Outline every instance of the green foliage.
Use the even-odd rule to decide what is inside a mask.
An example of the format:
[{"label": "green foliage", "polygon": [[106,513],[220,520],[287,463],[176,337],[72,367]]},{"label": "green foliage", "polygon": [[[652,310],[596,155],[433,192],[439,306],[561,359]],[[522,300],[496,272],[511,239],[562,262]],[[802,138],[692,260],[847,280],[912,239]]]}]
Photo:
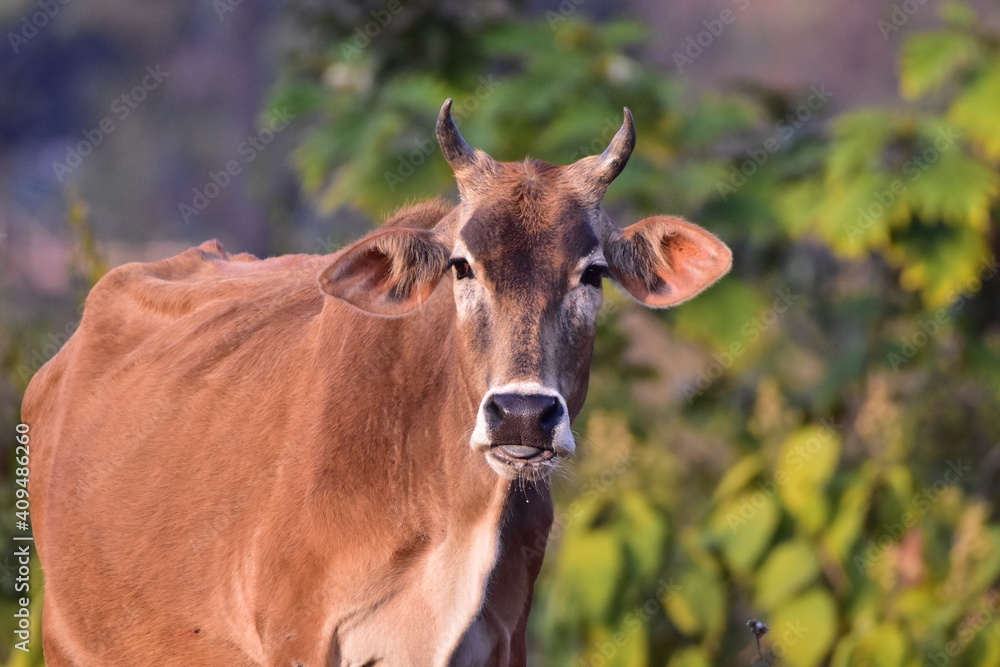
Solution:
[{"label": "green foliage", "polygon": [[810,426],[794,432],[782,445],[775,468],[775,479],[779,486],[779,494],[784,505],[807,533],[814,534],[825,527],[830,513],[830,506],[825,492],[827,484],[834,473],[838,463],[840,449],[839,436],[828,428],[817,426]]},{"label": "green foliage", "polygon": [[693,109],[682,108],[679,84],[627,55],[645,34],[635,23],[615,22],[599,25],[573,18],[561,21],[553,30],[546,22],[512,20],[484,25],[459,66],[381,78],[375,55],[345,57],[336,47],[327,51],[320,78],[288,78],[275,92],[273,105],[325,118],[300,148],[296,158],[306,190],[316,194],[321,207],[328,210],[350,204],[378,219],[408,201],[437,195],[452,186],[451,172],[438,156],[433,133],[437,110],[446,97],[454,98],[453,114],[468,142],[500,159],[515,160],[527,155],[561,163],[602,151],[622,122],[622,107],[628,105],[634,113],[638,132],[645,137],[609,196],[608,202],[626,201],[644,210],[658,210],[669,201],[696,208],[713,196],[724,165],[709,159],[691,160],[685,153],[701,154],[723,132],[737,132],[759,118],[757,107],[725,97],[704,99]]},{"label": "green foliage", "polygon": [[[998,296],[994,255],[997,193],[994,70],[1000,56],[997,39],[980,33],[960,5],[946,10],[949,26],[936,33],[914,35],[903,46],[902,94],[920,106],[852,111],[832,120],[828,138],[794,138],[736,191],[673,201],[673,206],[741,245],[750,272],[741,270],[669,317],[674,343],[693,341],[704,350],[696,372],[665,360],[661,365],[693,385],[699,377],[714,380],[655,403],[638,416],[648,434],[628,437],[644,466],[636,479],[623,480],[601,510],[608,517],[638,489],[662,501],[654,506],[673,527],[660,557],[660,578],[675,582],[645,635],[649,657],[673,665],[749,664],[755,652],[743,620],[764,616],[772,630],[763,640],[766,657],[790,665],[921,665],[945,655],[950,664],[986,665],[996,658],[1000,614],[986,610],[997,598],[1000,561],[994,500],[979,502],[973,490],[996,484],[997,472],[972,466],[994,443],[1000,392],[980,363],[998,371],[998,312],[986,303]],[[578,664],[599,649],[603,631],[619,626],[634,600],[605,593],[604,621],[587,620],[549,596],[574,585],[566,573],[573,565],[581,591],[596,586],[580,571],[588,553],[571,539],[559,540],[538,591],[546,614],[534,635],[558,664]],[[707,175],[730,172],[704,149],[747,133],[747,118],[767,127],[754,100],[743,100],[742,122],[706,123],[670,157]],[[597,358],[596,378],[630,351],[659,342],[634,333],[618,356]],[[614,570],[614,585],[622,592],[649,574],[628,568]],[[784,288],[796,297],[780,312],[774,294]],[[639,139],[657,144],[668,128]],[[667,480],[676,487],[667,495],[655,490]],[[658,198],[630,193],[641,206]],[[634,383],[627,387],[636,402],[644,399]]]},{"label": "green foliage", "polygon": [[[790,665],[920,665],[944,655],[950,664],[987,665],[996,653],[1000,614],[984,611],[997,596],[1000,567],[995,504],[978,501],[972,489],[995,486],[997,473],[970,465],[994,444],[1000,391],[979,364],[998,370],[998,312],[986,304],[998,295],[994,257],[998,187],[995,144],[1000,132],[984,120],[998,107],[990,89],[999,42],[976,31],[958,7],[948,8],[950,25],[938,33],[914,36],[903,45],[903,94],[921,106],[852,111],[832,120],[828,138],[794,138],[739,189],[672,201],[678,209],[742,246],[736,257],[755,269],[737,273],[669,316],[674,344],[692,342],[703,350],[696,371],[666,360],[656,367],[682,376],[659,381],[690,384],[638,414],[646,435],[613,435],[592,420],[586,424],[591,446],[600,447],[606,437],[626,438],[644,466],[635,479],[622,480],[602,506],[602,516],[615,517],[638,489],[659,500],[654,507],[673,527],[660,554],[660,578],[674,583],[644,635],[649,658],[672,665],[749,664],[755,653],[744,620],[764,616],[772,630],[763,640],[766,657]],[[603,622],[551,596],[598,586],[586,578],[587,545],[567,537],[558,542],[538,591],[545,621],[535,620],[535,637],[556,664],[576,664],[600,653],[601,638],[620,625],[637,598],[603,592]],[[745,123],[708,122],[660,168],[681,161],[701,174],[730,172],[704,149],[747,133]],[[629,333],[618,354],[596,358],[595,379],[629,352],[662,341]],[[616,565],[609,579],[620,593],[651,579],[646,571]],[[758,118],[756,102],[744,99],[744,120]],[[640,205],[658,201],[654,193],[630,194]],[[656,146],[668,129],[639,138]],[[630,382],[632,401],[643,401],[643,392]],[[774,296],[784,288],[789,296],[786,309]],[[657,491],[665,482],[675,486],[669,494]],[[581,474],[589,472],[584,447]]]},{"label": "green foliage", "polygon": [[757,491],[747,490],[722,503],[709,524],[710,534],[714,543],[718,545],[725,562],[734,571],[748,573],[756,566],[770,544],[778,528],[781,517],[780,507],[774,498]]},{"label": "green foliage", "polygon": [[811,542],[801,537],[777,545],[770,553],[759,569],[756,578],[756,598],[761,608],[772,613],[797,592],[817,578],[821,569],[815,548]]},{"label": "green foliage", "polygon": [[945,13],[952,25],[939,30],[913,35],[904,43],[901,60],[901,84],[903,96],[924,102],[924,108],[889,111],[870,109],[849,113],[837,120],[827,156],[821,162],[822,178],[792,179],[779,207],[782,222],[792,235],[816,235],[842,258],[859,258],[878,251],[900,272],[901,286],[922,296],[929,307],[942,307],[954,301],[984,261],[992,258],[990,217],[1000,191],[996,164],[1000,154],[1000,135],[996,132],[995,110],[1000,102],[1000,55],[994,37],[975,30],[967,7],[951,4]]},{"label": "green foliage", "polygon": [[814,667],[823,664],[824,659],[832,647],[837,634],[838,612],[832,595],[826,588],[817,586],[781,606],[774,612],[772,622],[776,638],[774,646],[775,654],[784,653],[780,656],[789,667]]},{"label": "green foliage", "polygon": [[726,613],[726,591],[716,572],[695,565],[682,570],[678,578],[679,590],[665,600],[664,604],[667,614],[679,631],[689,636],[703,638],[711,644],[717,643],[725,627]]},{"label": "green foliage", "polygon": [[902,69],[902,78],[901,85],[904,96],[912,99],[921,97],[940,88],[961,68],[967,66],[976,56],[976,44],[965,31],[955,30],[942,30],[913,36],[905,43],[901,59]]}]

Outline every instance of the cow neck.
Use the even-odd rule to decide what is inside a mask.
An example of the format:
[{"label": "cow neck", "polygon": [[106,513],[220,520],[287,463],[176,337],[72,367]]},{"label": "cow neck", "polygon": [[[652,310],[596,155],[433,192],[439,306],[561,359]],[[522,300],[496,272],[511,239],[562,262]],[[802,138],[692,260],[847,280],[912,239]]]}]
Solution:
[{"label": "cow neck", "polygon": [[[519,511],[510,511],[511,481],[501,478],[469,444],[479,401],[462,377],[456,356],[453,297],[447,281],[418,310],[399,318],[370,317],[332,299],[326,303],[319,332],[316,382],[324,396],[312,419],[328,436],[326,451],[315,453],[309,469],[319,471],[312,485],[321,491],[311,496],[317,515],[331,517],[324,523],[336,529],[328,538],[342,549],[334,557],[345,591],[367,576],[366,594],[350,603],[360,609],[378,609],[390,619],[396,604],[401,613],[414,605],[423,607],[428,626],[438,638],[435,664],[445,664],[484,605],[489,577],[504,561],[500,546],[505,524],[518,524]],[[341,538],[344,530],[363,532],[371,537],[362,554],[354,553]],[[346,634],[339,639],[347,651],[352,641]]]},{"label": "cow neck", "polygon": [[458,369],[454,332],[454,305],[449,281],[445,281],[421,307],[403,317],[389,318],[366,315],[342,302],[328,298],[318,324],[313,389],[323,394],[312,417],[318,430],[327,433],[327,446],[309,455],[315,459],[312,470],[321,471],[316,483],[333,491],[329,501],[341,504],[347,499],[360,510],[390,512],[395,531],[410,523],[420,530],[438,532],[485,522],[498,526],[510,483],[493,473],[483,457],[468,445],[479,405]]}]

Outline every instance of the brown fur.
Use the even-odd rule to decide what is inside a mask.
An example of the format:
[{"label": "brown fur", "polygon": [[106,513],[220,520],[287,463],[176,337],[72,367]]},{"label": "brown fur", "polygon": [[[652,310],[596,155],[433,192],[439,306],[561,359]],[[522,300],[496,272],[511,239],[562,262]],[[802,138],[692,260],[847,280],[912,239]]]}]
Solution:
[{"label": "brown fur", "polygon": [[[419,343],[439,338],[448,320],[446,291],[427,304],[429,318],[371,319],[319,292],[313,278],[330,258],[301,256],[235,263],[210,243],[162,263],[124,266],[112,271],[91,293],[79,331],[33,381],[24,400],[24,417],[35,433],[32,474],[35,528],[47,582],[44,640],[49,665],[142,665],[336,664],[341,634],[377,636],[386,664],[427,664],[428,641],[452,620],[453,589],[465,584],[464,554],[479,554],[468,542],[479,532],[496,533],[504,507],[527,502],[461,443],[473,418],[448,365],[449,348]],[[523,600],[534,577],[528,568],[503,583]],[[532,523],[545,533],[546,502],[537,499]],[[426,397],[434,396],[439,419],[429,419]],[[421,619],[408,634],[401,625],[409,618]]]}]

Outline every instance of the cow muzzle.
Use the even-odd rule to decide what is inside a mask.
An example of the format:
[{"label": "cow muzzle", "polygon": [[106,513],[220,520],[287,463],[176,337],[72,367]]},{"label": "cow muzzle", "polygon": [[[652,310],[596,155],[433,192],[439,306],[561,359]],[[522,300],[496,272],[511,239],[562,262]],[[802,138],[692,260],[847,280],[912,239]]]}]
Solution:
[{"label": "cow muzzle", "polygon": [[491,389],[484,397],[480,405],[476,426],[471,439],[471,447],[486,454],[488,463],[502,476],[510,478],[521,476],[540,477],[553,468],[560,458],[571,456],[575,450],[575,443],[571,432],[567,408],[563,397],[556,391],[535,383],[514,383]]}]

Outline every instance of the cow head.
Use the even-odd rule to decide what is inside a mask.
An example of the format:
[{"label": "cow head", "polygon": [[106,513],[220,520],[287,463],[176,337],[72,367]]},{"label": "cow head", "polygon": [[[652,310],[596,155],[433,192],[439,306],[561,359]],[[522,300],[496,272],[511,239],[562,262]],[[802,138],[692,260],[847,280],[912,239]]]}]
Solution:
[{"label": "cow head", "polygon": [[620,230],[600,208],[606,189],[624,167],[636,142],[631,113],[624,109],[624,123],[605,151],[563,167],[533,160],[505,164],[467,146],[450,116],[451,99],[441,108],[436,133],[443,155],[454,170],[462,202],[430,230],[393,228],[379,230],[345,250],[319,277],[323,290],[363,310],[381,316],[400,316],[414,309],[432,293],[446,274],[453,290],[460,370],[479,407],[470,441],[499,475],[537,479],[576,450],[570,423],[581,408],[587,391],[591,356],[604,279],[611,278],[642,304],[660,309],[689,299],[723,276],[731,266],[730,250],[710,233],[677,217],[653,216]]}]

